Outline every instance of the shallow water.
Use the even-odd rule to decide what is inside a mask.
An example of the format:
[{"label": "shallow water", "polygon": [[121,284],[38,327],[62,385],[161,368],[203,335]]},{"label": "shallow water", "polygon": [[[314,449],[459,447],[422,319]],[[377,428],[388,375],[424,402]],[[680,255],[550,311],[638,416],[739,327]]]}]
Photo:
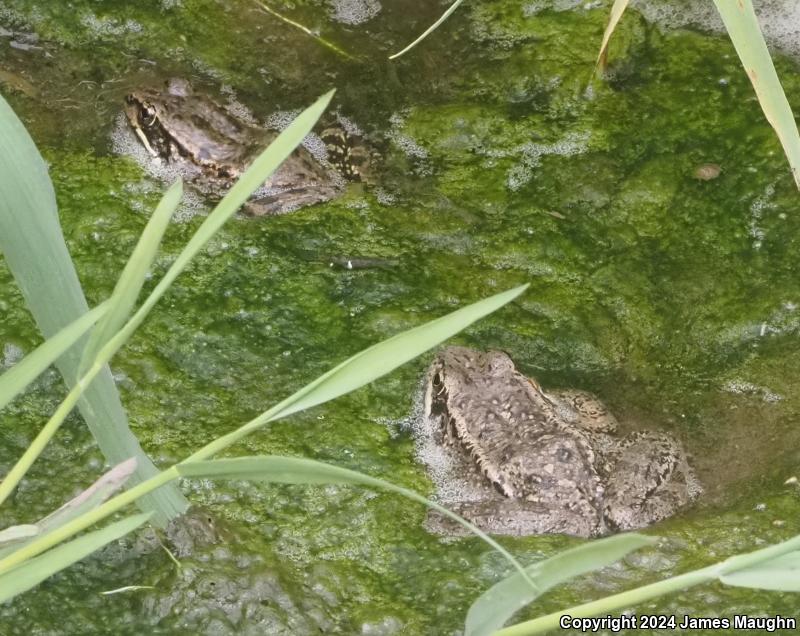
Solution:
[{"label": "shallow water", "polygon": [[[334,109],[360,127],[385,158],[378,185],[352,188],[338,200],[275,219],[233,219],[184,275],[112,365],[135,432],[159,464],[167,465],[260,412],[360,348],[482,297],[527,281],[532,287],[519,301],[472,327],[457,340],[470,346],[500,348],[546,386],[574,386],[597,392],[627,426],[662,427],[683,438],[707,490],[697,509],[653,529],[661,544],[548,596],[529,612],[531,617],[700,566],[795,535],[800,491],[782,483],[798,471],[797,373],[800,290],[797,275],[797,193],[781,151],[726,38],[689,31],[663,32],[634,12],[626,15],[612,49],[611,80],[587,86],[605,19],[605,10],[531,11],[505,0],[464,6],[425,45],[393,64],[385,60],[436,18],[442,9],[404,1],[273,5],[360,59],[350,61],[245,2],[226,7],[216,2],[72,3],[70,8],[16,0],[0,10],[0,27],[38,36],[33,50],[11,47],[12,36],[0,37],[2,68],[36,86],[37,94],[1,86],[50,163],[68,244],[91,304],[106,297],[165,185],[113,150],[112,134],[127,88],[178,74],[223,102],[234,100],[260,120],[301,107],[336,85]],[[245,633],[458,634],[471,600],[508,570],[504,562],[475,540],[445,543],[423,531],[424,509],[390,495],[342,487],[310,488],[200,482],[184,484],[189,496],[228,521],[237,539],[176,569],[162,551],[135,537],[75,566],[0,609],[5,633],[137,633]],[[425,358],[350,396],[271,426],[233,449],[231,454],[284,453],[331,461],[428,493],[432,490],[401,420],[412,412]],[[103,462],[77,416],[72,418],[22,485],[4,520],[11,523],[43,515],[95,478]],[[792,613],[796,605],[791,596],[711,585],[655,601],[640,610],[683,614]],[[3,413],[2,465],[16,458],[62,395],[57,376],[48,374]],[[39,338],[5,269],[1,270],[0,340],[7,352],[30,351]],[[171,228],[153,278],[162,274],[205,214],[198,198]],[[561,536],[502,541],[526,563],[577,543]],[[782,58],[776,62],[791,104],[800,102],[797,63]],[[329,265],[350,258],[386,259],[387,266],[349,270]],[[704,182],[693,177],[696,167],[719,163],[720,177]],[[101,591],[135,584],[157,589],[101,597]]]}]

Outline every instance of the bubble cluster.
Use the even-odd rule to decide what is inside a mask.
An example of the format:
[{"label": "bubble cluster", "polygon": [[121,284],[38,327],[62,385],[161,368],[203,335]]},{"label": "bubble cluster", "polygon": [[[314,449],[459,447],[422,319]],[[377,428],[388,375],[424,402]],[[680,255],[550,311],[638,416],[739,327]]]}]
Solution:
[{"label": "bubble cluster", "polygon": [[347,135],[362,137],[364,136],[363,130],[354,122],[350,119],[343,115],[337,113],[336,116],[337,123],[349,134]]},{"label": "bubble cluster", "polygon": [[542,11],[547,9],[559,12],[572,10],[582,5],[584,9],[589,8],[593,8],[585,5],[596,5],[597,2],[589,3],[584,0],[535,0],[523,5],[523,15],[526,17],[531,17]]},{"label": "bubble cluster", "polygon": [[424,411],[424,394],[427,377],[422,377],[410,415],[402,421],[401,426],[411,431],[415,441],[415,453],[419,461],[425,466],[436,489],[435,501],[446,505],[460,502],[479,501],[485,498],[485,492],[479,485],[466,482],[457,469],[461,457],[452,446],[441,443],[438,419],[427,417]]},{"label": "bubble cluster", "polygon": [[550,144],[529,142],[515,149],[512,154],[520,156],[520,162],[509,170],[507,178],[507,185],[512,192],[518,190],[528,183],[533,175],[534,169],[541,164],[541,158],[546,155],[572,156],[585,152],[588,146],[589,132],[569,133],[562,139]]},{"label": "bubble cluster", "polygon": [[382,8],[378,0],[329,0],[330,7],[332,18],[341,23],[351,25],[357,25],[369,21],[378,15]]},{"label": "bubble cluster", "polygon": [[238,100],[232,87],[226,84],[222,84],[219,91],[226,97],[227,103],[224,108],[236,118],[252,126],[256,126],[257,122],[249,109]]},{"label": "bubble cluster", "polygon": [[20,347],[12,343],[5,343],[3,349],[3,357],[0,363],[0,367],[7,369],[11,367],[24,357],[24,352]]},{"label": "bubble cluster", "polygon": [[767,388],[746,381],[738,380],[731,380],[722,385],[722,390],[735,394],[743,394],[758,395],[765,403],[775,403],[782,400],[783,397]]},{"label": "bubble cluster", "polygon": [[761,226],[761,222],[765,211],[775,207],[775,204],[769,201],[774,196],[775,190],[774,186],[770,184],[765,190],[765,192],[754,200],[750,206],[750,217],[748,225],[748,233],[754,239],[752,244],[754,249],[760,249],[765,237],[765,232]]},{"label": "bubble cluster", "polygon": [[[630,5],[641,12],[648,21],[658,24],[664,28],[672,29],[690,26],[714,32],[725,32],[724,25],[712,2],[697,2],[693,0],[634,0]],[[800,4],[795,0],[763,0],[755,4],[755,10],[762,30],[767,41],[793,57],[800,59]]]},{"label": "bubble cluster", "polygon": [[[264,122],[265,127],[272,130],[282,131],[290,125],[296,117],[300,114],[301,110],[291,110],[289,111],[277,111],[271,114]],[[317,133],[311,132],[303,139],[302,144],[320,163],[326,164],[328,156],[326,145]]]},{"label": "bubble cluster", "polygon": [[401,131],[404,126],[407,113],[394,113],[390,118],[391,128],[387,136],[389,140],[397,146],[408,157],[416,160],[417,168],[416,173],[421,176],[427,176],[431,174],[432,170],[429,164],[429,152],[415,140]]},{"label": "bubble cluster", "polygon": [[106,18],[100,18],[93,14],[86,14],[81,20],[81,24],[92,34],[96,36],[120,36],[130,33],[142,33],[143,27],[139,22],[130,19],[123,22],[114,19]]}]

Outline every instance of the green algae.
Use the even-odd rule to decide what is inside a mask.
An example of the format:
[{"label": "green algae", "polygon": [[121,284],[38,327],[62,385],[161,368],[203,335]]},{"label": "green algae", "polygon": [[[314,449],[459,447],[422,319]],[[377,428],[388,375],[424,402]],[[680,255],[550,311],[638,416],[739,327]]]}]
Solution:
[{"label": "green algae", "polygon": [[[600,10],[525,15],[511,2],[484,2],[454,19],[458,63],[405,59],[393,71],[402,81],[421,64],[430,82],[371,102],[376,78],[394,87],[392,76],[382,65],[344,67],[322,53],[277,55],[268,70],[286,63],[286,71],[257,73],[262,61],[228,46],[231,38],[273,38],[309,52],[294,36],[247,33],[238,14],[215,3],[73,3],[75,10],[15,2],[20,19],[67,49],[62,64],[79,59],[90,46],[98,51],[85,66],[102,80],[139,72],[139,64],[112,54],[118,46],[156,61],[162,75],[201,69],[234,85],[260,116],[290,99],[258,86],[258,77],[297,84],[300,71],[319,62],[292,100],[314,97],[331,75],[348,84],[340,106],[386,132],[384,195],[368,187],[325,205],[266,220],[234,219],[183,277],[113,364],[135,431],[158,462],[167,465],[244,422],[360,348],[498,289],[530,281],[533,287],[517,304],[473,327],[460,341],[473,346],[502,348],[546,385],[579,386],[597,391],[626,423],[673,429],[692,451],[708,493],[698,510],[657,527],[664,543],[542,599],[527,615],[533,616],[704,565],[793,535],[799,493],[783,483],[797,467],[797,360],[796,193],[779,148],[726,39],[682,31],[663,35],[631,14],[614,42],[611,80],[590,85],[589,77],[606,14]],[[186,485],[191,497],[228,519],[241,538],[230,548],[239,559],[261,553],[285,604],[273,627],[312,629],[298,618],[306,613],[329,632],[440,633],[457,630],[472,599],[506,572],[505,565],[473,539],[445,545],[421,529],[424,511],[414,503],[357,489],[199,483]],[[121,90],[97,96],[108,109],[88,116],[109,119],[81,145],[79,134],[57,144],[49,108],[19,97],[17,103],[44,132],[66,237],[90,300],[107,296],[162,186],[145,181],[133,162],[101,151]],[[356,394],[269,427],[233,449],[233,454],[282,453],[331,461],[428,493],[430,488],[401,421],[412,409],[424,359]],[[11,634],[29,626],[87,633],[111,624],[141,634],[160,596],[181,589],[181,576],[157,550],[137,559],[131,544],[71,569],[1,611]],[[100,461],[79,421],[72,420],[7,513],[15,519],[55,507],[99,470]],[[789,596],[713,586],[656,601],[647,612],[794,612]],[[7,464],[56,402],[60,384],[47,377],[2,416],[9,440],[1,450]],[[30,350],[38,338],[4,269],[2,341]],[[563,536],[505,540],[525,561],[541,558],[576,542]],[[153,278],[158,278],[201,219],[194,216],[171,228]],[[395,265],[359,271],[329,267],[331,257],[382,257]],[[204,621],[186,616],[164,616],[159,628],[194,634]],[[157,584],[158,592],[101,598],[95,592],[127,584]],[[223,582],[236,576],[228,561],[202,560],[207,576]],[[692,178],[694,167],[706,161],[722,164],[720,177],[705,183]],[[799,95],[796,65],[779,64],[790,101]],[[440,29],[425,51],[443,52],[452,33]],[[65,620],[65,607],[82,609]],[[403,112],[388,125],[386,113]]]}]

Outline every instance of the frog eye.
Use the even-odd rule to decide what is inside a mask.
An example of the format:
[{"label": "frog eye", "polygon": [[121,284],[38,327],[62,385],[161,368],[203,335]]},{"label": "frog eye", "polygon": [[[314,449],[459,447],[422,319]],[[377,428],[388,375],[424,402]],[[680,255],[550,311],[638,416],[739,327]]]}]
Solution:
[{"label": "frog eye", "polygon": [[440,373],[436,372],[438,373],[435,373],[432,379],[432,383],[435,388],[437,388],[441,387],[443,383],[442,380]]},{"label": "frog eye", "polygon": [[149,127],[153,125],[155,121],[156,117],[156,111],[154,107],[148,104],[144,104],[142,108],[141,115],[141,120],[142,124]]}]

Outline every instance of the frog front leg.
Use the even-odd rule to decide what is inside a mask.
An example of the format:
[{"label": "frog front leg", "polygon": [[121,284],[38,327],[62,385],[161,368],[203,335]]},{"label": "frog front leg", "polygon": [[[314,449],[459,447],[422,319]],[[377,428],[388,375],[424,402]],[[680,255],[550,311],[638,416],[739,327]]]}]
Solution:
[{"label": "frog front leg", "polygon": [[644,527],[670,516],[681,507],[691,501],[701,492],[702,488],[686,460],[685,453],[679,442],[667,434],[658,432],[634,432],[623,439],[619,444],[616,462],[607,480],[603,512],[604,519],[612,530],[629,530]]},{"label": "frog front leg", "polygon": [[335,197],[339,192],[338,188],[329,184],[309,184],[309,185],[280,191],[273,194],[268,194],[251,199],[245,203],[242,209],[246,215],[258,217],[262,216],[283,214],[295,211],[300,208],[328,201]]}]

